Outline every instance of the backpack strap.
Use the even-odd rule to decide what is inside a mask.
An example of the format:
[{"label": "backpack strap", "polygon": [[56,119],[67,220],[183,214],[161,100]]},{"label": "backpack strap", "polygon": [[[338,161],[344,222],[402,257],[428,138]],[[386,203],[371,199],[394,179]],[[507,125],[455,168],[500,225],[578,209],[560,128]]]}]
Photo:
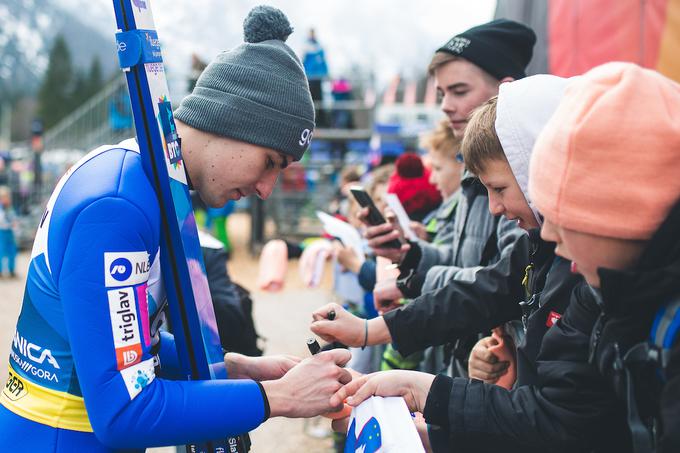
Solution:
[{"label": "backpack strap", "polygon": [[[670,351],[680,332],[680,297],[677,297],[674,301],[661,307],[654,320],[650,334],[650,343],[657,348],[659,353],[658,362],[662,372],[667,367],[670,356]],[[665,379],[664,372],[661,377]]]},{"label": "backpack strap", "polygon": [[635,389],[635,381],[632,369],[645,366],[653,368],[657,371],[656,375],[664,382],[666,377],[665,370],[669,362],[671,349],[680,332],[680,297],[676,297],[669,303],[663,305],[657,313],[653,322],[648,341],[643,341],[632,346],[621,359],[618,344],[614,344],[616,355],[614,366],[615,372],[624,373],[628,422],[632,437],[635,453],[652,453],[656,451],[656,426],[649,426],[643,422],[637,404]]}]

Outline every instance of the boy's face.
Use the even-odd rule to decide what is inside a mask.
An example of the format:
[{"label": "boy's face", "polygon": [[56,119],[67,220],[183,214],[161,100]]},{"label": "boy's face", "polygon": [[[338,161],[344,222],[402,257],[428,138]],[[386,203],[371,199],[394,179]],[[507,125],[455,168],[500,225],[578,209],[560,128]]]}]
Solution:
[{"label": "boy's face", "polygon": [[477,66],[464,59],[459,59],[447,63],[435,69],[434,74],[435,86],[441,98],[441,109],[448,116],[450,125],[456,137],[462,138],[471,112],[477,107],[492,97],[498,94],[499,83]]},{"label": "boy's face", "polygon": [[243,197],[255,194],[262,199],[267,199],[271,194],[281,170],[286,167],[291,159],[275,150],[218,136],[211,135],[203,144],[203,149],[192,151],[201,153],[200,158],[201,170],[196,181],[191,179],[204,202],[212,207],[221,207],[229,200],[238,200]]},{"label": "boy's face", "polygon": [[625,270],[631,268],[639,258],[643,251],[646,242],[620,239],[601,236],[580,232],[558,226],[546,217],[541,228],[541,236],[544,240],[556,243],[555,254],[572,261],[572,271],[582,274],[588,283],[595,288],[600,288],[600,278],[597,272],[598,268],[604,268],[616,270]]},{"label": "boy's face", "polygon": [[526,230],[539,227],[537,220],[516,180],[508,162],[504,160],[494,159],[485,163],[485,169],[477,176],[487,189],[489,202],[489,210],[493,216],[503,215],[509,220],[517,220],[519,226]]},{"label": "boy's face", "polygon": [[453,159],[443,156],[442,153],[436,151],[428,153],[431,169],[429,182],[437,187],[441,194],[443,199],[445,199],[452,195],[460,186],[462,168],[462,164]]}]

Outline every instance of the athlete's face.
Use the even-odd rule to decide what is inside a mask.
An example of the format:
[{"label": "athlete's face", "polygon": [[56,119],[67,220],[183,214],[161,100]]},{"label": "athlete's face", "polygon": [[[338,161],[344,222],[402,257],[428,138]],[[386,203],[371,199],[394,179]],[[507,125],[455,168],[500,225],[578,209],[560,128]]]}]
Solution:
[{"label": "athlete's face", "polygon": [[212,207],[220,207],[230,200],[237,200],[243,197],[255,194],[262,199],[267,199],[272,192],[281,170],[288,165],[290,158],[272,149],[198,131],[193,128],[184,133],[183,143],[187,145],[183,150],[193,184],[204,202]]},{"label": "athlete's face", "polygon": [[447,63],[435,69],[434,74],[435,87],[441,99],[441,108],[447,116],[454,135],[459,138],[463,137],[470,113],[477,107],[492,97],[498,94],[498,87],[500,82],[494,79],[477,66],[464,59],[458,59]]}]

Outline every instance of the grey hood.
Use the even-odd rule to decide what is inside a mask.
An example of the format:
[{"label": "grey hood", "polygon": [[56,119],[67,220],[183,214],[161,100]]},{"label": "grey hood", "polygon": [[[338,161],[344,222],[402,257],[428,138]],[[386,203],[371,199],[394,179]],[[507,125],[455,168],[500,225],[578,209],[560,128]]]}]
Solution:
[{"label": "grey hood", "polygon": [[501,84],[499,88],[495,126],[496,132],[512,171],[540,226],[542,221],[529,196],[528,188],[529,166],[532,150],[537,137],[555,111],[563,96],[565,88],[571,79],[563,78],[551,75],[541,74],[515,81]]}]

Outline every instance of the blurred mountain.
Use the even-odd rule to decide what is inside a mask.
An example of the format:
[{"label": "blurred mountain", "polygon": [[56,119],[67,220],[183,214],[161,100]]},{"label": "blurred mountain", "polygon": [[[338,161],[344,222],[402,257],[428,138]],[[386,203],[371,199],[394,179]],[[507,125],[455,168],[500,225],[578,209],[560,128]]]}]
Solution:
[{"label": "blurred mountain", "polygon": [[71,52],[73,62],[77,70],[87,71],[94,57],[98,56],[102,65],[102,71],[105,78],[115,70],[117,63],[113,38],[98,30],[98,24],[90,21],[91,16],[86,14],[78,15],[64,8],[59,0],[0,0],[0,99],[15,99],[22,96],[31,96],[37,90],[47,65],[49,52],[55,37],[61,33],[64,37]]}]

